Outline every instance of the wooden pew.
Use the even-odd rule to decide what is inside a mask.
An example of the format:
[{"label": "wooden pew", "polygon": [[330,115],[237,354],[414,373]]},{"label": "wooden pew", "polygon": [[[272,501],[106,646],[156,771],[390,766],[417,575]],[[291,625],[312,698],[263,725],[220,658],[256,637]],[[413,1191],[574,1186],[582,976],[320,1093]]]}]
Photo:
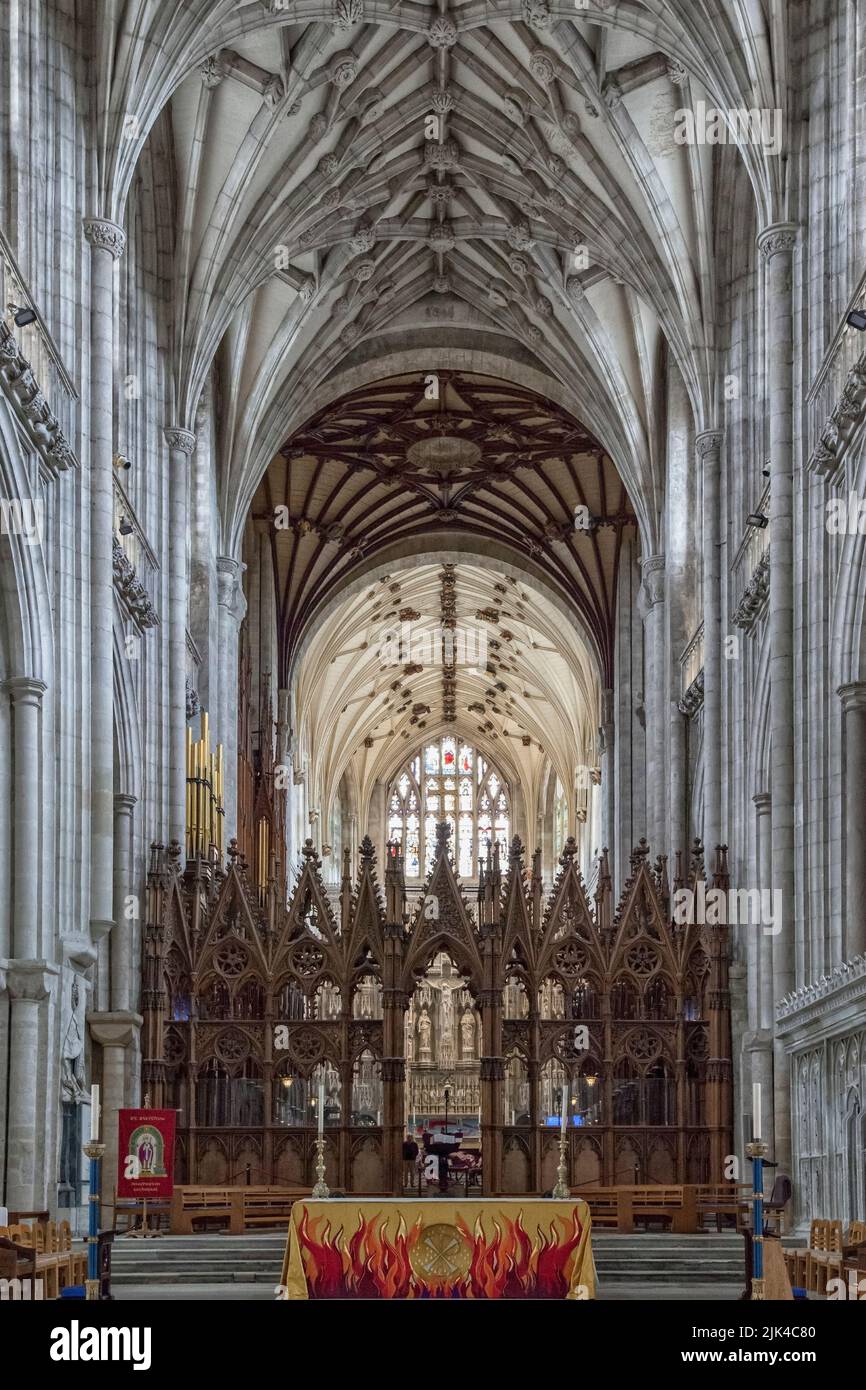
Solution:
[{"label": "wooden pew", "polygon": [[608,1188],[572,1189],[573,1195],[583,1198],[589,1205],[594,1226],[614,1226],[620,1234],[634,1232],[636,1221],[664,1221],[672,1231],[679,1234],[696,1232],[698,1219],[695,1189],[692,1185],[647,1185],[620,1185]]},{"label": "wooden pew", "polygon": [[702,1184],[695,1187],[698,1222],[696,1229],[703,1229],[706,1219],[715,1220],[716,1230],[721,1230],[723,1217],[729,1216],[734,1218],[735,1228],[740,1232],[751,1209],[750,1201],[752,1190],[752,1183],[722,1183],[720,1184]]},{"label": "wooden pew", "polygon": [[173,1234],[190,1234],[199,1226],[221,1226],[231,1234],[242,1234],[245,1230],[270,1226],[287,1226],[293,1201],[310,1196],[310,1189],[269,1186],[217,1187],[183,1185],[175,1188],[172,1198],[170,1213],[170,1229]]}]

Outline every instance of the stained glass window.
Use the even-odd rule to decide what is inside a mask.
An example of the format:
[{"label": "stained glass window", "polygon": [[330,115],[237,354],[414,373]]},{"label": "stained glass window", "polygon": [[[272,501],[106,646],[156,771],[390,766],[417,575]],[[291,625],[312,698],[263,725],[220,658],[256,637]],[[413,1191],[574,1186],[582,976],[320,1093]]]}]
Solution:
[{"label": "stained glass window", "polygon": [[499,843],[501,863],[506,863],[510,834],[510,792],[499,772],[470,746],[447,735],[421,749],[395,777],[388,792],[388,836],[403,847],[407,880],[424,878],[432,866],[435,850],[435,826],[443,818],[452,827],[451,845],[460,878],[476,879],[480,859],[485,859],[495,843]]}]

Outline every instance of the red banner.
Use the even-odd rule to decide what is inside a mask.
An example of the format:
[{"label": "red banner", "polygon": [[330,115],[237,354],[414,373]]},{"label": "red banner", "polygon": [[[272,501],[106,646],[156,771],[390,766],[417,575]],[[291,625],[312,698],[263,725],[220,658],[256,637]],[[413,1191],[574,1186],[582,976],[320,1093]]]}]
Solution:
[{"label": "red banner", "polygon": [[139,1198],[166,1198],[172,1196],[176,1115],[175,1110],[133,1109],[121,1109],[119,1113],[117,1196]]}]

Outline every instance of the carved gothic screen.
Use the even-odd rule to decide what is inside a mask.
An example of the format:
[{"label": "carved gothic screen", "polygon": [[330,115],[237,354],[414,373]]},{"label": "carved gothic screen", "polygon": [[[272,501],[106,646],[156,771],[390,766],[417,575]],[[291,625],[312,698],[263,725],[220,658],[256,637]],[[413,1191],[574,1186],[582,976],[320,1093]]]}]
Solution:
[{"label": "carved gothic screen", "polygon": [[[404,1128],[441,1118],[447,1084],[450,1113],[482,1140],[482,1189],[489,1193],[546,1191],[555,1181],[563,1101],[569,1117],[568,1158],[571,1186],[721,1181],[724,1155],[731,1151],[731,1066],[726,929],[674,923],[664,860],[651,867],[643,841],[632,857],[632,872],[615,912],[605,857],[592,903],[580,877],[574,840],[567,841],[554,887],[545,900],[538,852],[527,871],[519,842],[513,841],[504,873],[496,844],[489,859],[479,861],[475,903],[467,902],[450,850],[451,826],[461,814],[455,803],[452,821],[436,825],[432,864],[411,921],[408,917],[401,845],[389,843],[382,888],[377,881],[373,844],[364,839],[358,875],[352,878],[346,853],[338,904],[331,906],[310,841],[287,908],[271,887],[264,901],[233,841],[225,868],[201,857],[180,865],[179,851],[153,847],[144,962],[144,1086],[154,1102],[178,1108],[177,1181],[312,1186],[321,1095],[328,1185],[337,1190],[400,1191]],[[476,791],[490,780],[474,764],[463,769]],[[698,846],[688,885],[704,875]],[[422,794],[427,786],[421,768],[414,781]],[[432,777],[445,784],[442,761]],[[714,884],[727,888],[724,870]]]},{"label": "carved gothic screen", "polygon": [[510,836],[510,795],[508,786],[498,769],[471,745],[448,735],[425,745],[402,768],[388,788],[388,839],[401,847],[407,880],[421,879],[432,870],[435,851],[437,822],[448,823],[455,848],[457,873],[463,880],[477,880],[479,863],[490,853],[493,843],[498,844],[503,861],[507,855]]}]

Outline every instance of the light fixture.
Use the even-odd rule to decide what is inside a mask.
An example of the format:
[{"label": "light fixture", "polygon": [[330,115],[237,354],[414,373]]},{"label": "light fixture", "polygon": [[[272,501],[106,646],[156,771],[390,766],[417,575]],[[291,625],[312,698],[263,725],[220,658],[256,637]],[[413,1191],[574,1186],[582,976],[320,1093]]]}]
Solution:
[{"label": "light fixture", "polygon": [[38,316],[35,310],[29,307],[22,308],[11,302],[6,307],[11,314],[14,322],[17,327],[22,327],[27,326],[37,321]]},{"label": "light fixture", "polygon": [[134,526],[125,516],[121,518],[119,525],[119,532],[123,537],[134,533]]},{"label": "light fixture", "polygon": [[765,529],[769,524],[769,518],[761,513],[753,513],[747,516],[747,525],[759,529]]},{"label": "light fixture", "polygon": [[862,309],[858,309],[850,312],[847,316],[846,322],[850,326],[860,331],[866,331],[866,312]]},{"label": "light fixture", "polygon": [[120,453],[113,459],[113,466],[119,470],[129,470],[132,466],[132,461]]}]

